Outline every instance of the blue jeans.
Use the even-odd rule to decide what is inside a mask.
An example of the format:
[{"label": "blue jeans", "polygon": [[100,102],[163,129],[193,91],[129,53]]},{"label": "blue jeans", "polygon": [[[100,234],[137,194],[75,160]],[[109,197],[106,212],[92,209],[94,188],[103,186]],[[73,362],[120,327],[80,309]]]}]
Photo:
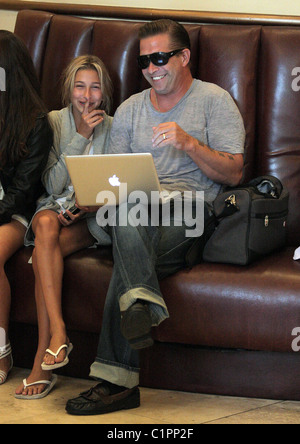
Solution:
[{"label": "blue jeans", "polygon": [[186,226],[183,222],[180,226],[151,226],[151,222],[146,226],[120,226],[117,222],[116,226],[110,227],[113,248],[114,268],[105,303],[102,328],[96,358],[91,367],[90,376],[98,380],[105,380],[115,384],[129,388],[139,385],[139,352],[131,348],[128,342],[120,332],[120,311],[124,311],[139,299],[149,303],[153,326],[157,326],[169,316],[167,308],[160,290],[159,280],[178,271],[186,266],[186,254],[195,241],[195,237],[186,237]]}]

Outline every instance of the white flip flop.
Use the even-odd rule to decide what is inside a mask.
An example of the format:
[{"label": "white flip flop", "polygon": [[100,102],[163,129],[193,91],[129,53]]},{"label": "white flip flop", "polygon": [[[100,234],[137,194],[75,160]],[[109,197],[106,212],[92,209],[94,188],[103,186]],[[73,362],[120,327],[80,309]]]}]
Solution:
[{"label": "white flip flop", "polygon": [[0,347],[0,360],[4,359],[6,357],[10,356],[10,367],[7,373],[1,370],[0,371],[0,385],[4,384],[5,383],[9,373],[11,370],[13,366],[13,364],[12,351],[11,346],[9,342],[8,344],[2,347]]},{"label": "white flip flop", "polygon": [[26,389],[29,387],[39,384],[44,384],[48,386],[42,393],[30,396],[30,395],[15,394],[15,398],[17,399],[32,400],[41,399],[47,396],[56,384],[57,380],[58,379],[56,375],[52,375],[51,381],[47,380],[43,380],[34,382],[35,383],[28,384],[26,379],[23,380],[24,389]]},{"label": "white flip flop", "polygon": [[64,360],[64,361],[50,365],[45,364],[44,361],[41,365],[41,369],[48,371],[57,369],[63,367],[69,363],[69,359],[68,357],[72,350],[73,350],[73,346],[72,343],[68,343],[70,344],[65,344],[60,347],[59,348],[56,353],[53,352],[49,349],[46,350],[46,353],[48,353],[55,357],[55,360],[61,351],[61,350],[66,349],[66,356]]}]

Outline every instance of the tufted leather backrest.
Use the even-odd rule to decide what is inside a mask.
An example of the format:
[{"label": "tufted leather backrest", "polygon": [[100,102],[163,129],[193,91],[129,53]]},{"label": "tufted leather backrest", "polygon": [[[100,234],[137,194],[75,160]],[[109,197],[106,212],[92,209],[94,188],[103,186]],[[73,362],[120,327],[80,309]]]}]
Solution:
[{"label": "tufted leather backrest", "polygon": [[37,13],[33,14],[32,11],[27,11],[25,10],[18,14],[15,29],[15,33],[22,38],[28,48],[41,81],[44,56],[48,39],[48,35],[50,24],[53,14],[47,13]]},{"label": "tufted leather backrest", "polygon": [[[291,212],[288,222],[289,242],[298,246],[300,239],[300,210],[299,206],[300,184],[300,93],[292,89],[292,69],[300,65],[300,28],[253,25],[185,24],[191,38],[192,50],[192,72],[194,77],[217,84],[230,92],[241,112],[246,127],[245,181],[260,174],[275,174],[288,188],[291,195]],[[87,53],[94,53],[103,60],[109,70],[114,86],[114,112],[118,105],[131,95],[148,87],[135,61],[140,50],[137,35],[142,22],[132,21],[76,18],[64,15],[58,15],[37,11],[22,11],[18,13],[15,31],[26,43],[32,56],[41,80],[43,96],[49,109],[61,109],[60,90],[60,78],[62,71],[73,57]]]},{"label": "tufted leather backrest", "polygon": [[[297,76],[291,75],[294,69],[300,66],[300,29],[289,27],[285,28],[271,27],[262,29],[258,100],[258,126],[256,171],[258,175],[268,173],[279,177],[287,187],[290,193],[289,237],[292,244],[298,245],[300,238],[300,126],[300,91],[293,90],[293,82],[300,85]],[[300,72],[299,68],[298,77]]]},{"label": "tufted leather backrest", "polygon": [[102,59],[108,69],[111,76],[114,87],[114,111],[118,105],[133,94],[139,91],[139,86],[141,82],[141,73],[137,67],[136,58],[138,54],[139,44],[137,37],[138,29],[141,25],[140,23],[119,21],[108,21],[102,20],[96,22],[94,28],[92,53]]},{"label": "tufted leather backrest", "polygon": [[253,173],[254,166],[256,124],[256,100],[257,66],[260,34],[261,30],[260,27],[237,26],[229,25],[218,25],[216,26],[202,26],[200,34],[200,48],[198,77],[203,80],[215,83],[227,90],[235,100],[243,117],[247,135],[246,141],[245,172],[245,180],[249,180]]}]

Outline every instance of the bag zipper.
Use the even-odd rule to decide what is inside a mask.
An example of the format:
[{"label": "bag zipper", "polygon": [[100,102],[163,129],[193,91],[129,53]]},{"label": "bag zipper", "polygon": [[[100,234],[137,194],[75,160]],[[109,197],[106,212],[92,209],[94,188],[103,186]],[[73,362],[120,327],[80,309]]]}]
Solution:
[{"label": "bag zipper", "polygon": [[275,219],[276,219],[287,216],[289,211],[285,210],[277,213],[272,213],[272,215],[271,215],[264,213],[255,213],[251,216],[258,219],[264,219],[264,223],[265,227],[268,227],[269,225],[270,220]]}]

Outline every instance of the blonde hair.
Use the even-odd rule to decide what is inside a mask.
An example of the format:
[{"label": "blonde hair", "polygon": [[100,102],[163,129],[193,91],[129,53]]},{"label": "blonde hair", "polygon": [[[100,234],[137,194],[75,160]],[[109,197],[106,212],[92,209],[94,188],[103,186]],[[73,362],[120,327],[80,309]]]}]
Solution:
[{"label": "blonde hair", "polygon": [[112,95],[113,89],[111,80],[107,69],[104,64],[97,56],[91,55],[83,55],[73,59],[65,70],[63,74],[62,99],[64,106],[68,106],[71,100],[71,96],[74,88],[75,79],[76,75],[79,70],[89,70],[91,69],[96,71],[99,77],[103,97],[102,102],[102,107],[108,115],[110,113],[112,105]]}]

